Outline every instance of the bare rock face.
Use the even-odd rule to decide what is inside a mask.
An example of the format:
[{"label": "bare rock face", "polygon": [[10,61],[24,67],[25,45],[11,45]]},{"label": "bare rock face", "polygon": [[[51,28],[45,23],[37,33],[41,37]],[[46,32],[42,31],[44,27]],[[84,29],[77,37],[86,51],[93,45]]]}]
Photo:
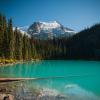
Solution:
[{"label": "bare rock face", "polygon": [[29,34],[33,35],[31,34],[35,33],[39,33],[40,31],[40,23],[38,22],[34,22],[30,27],[28,30]]},{"label": "bare rock face", "polygon": [[56,21],[52,21],[54,22],[34,22],[32,25],[31,24],[27,30],[27,33],[34,37],[34,38],[41,39],[49,39],[47,38],[52,39],[54,38],[52,37],[58,38],[59,36],[59,38],[63,37],[67,37],[71,36],[75,34],[75,31],[71,29],[65,27],[58,22]]}]

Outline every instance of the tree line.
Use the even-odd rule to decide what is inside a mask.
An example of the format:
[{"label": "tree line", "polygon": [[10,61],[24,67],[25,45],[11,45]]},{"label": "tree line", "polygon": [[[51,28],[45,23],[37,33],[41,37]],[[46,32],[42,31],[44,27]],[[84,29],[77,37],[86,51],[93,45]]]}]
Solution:
[{"label": "tree line", "polygon": [[0,59],[8,59],[23,60],[40,59],[100,59],[100,24],[95,25],[91,27],[81,31],[73,36],[68,38],[65,37],[61,38],[56,38],[44,40],[36,39],[33,37],[29,37],[28,35],[24,34],[21,33],[17,28],[17,26],[13,31],[13,25],[12,18],[10,18],[7,22],[5,15],[4,17],[1,13],[0,15]]},{"label": "tree line", "polygon": [[98,23],[96,24],[91,27],[85,29],[79,32],[72,37],[67,40],[67,45],[66,43],[67,47],[67,55],[68,53],[67,58],[70,59],[78,59],[93,60],[100,60],[100,24]]},{"label": "tree line", "polygon": [[10,59],[23,60],[27,60],[32,59],[33,55],[35,58],[35,51],[34,46],[32,42],[32,38],[30,38],[26,35],[25,34],[23,35],[17,28],[17,26],[15,30],[13,30],[13,25],[12,18],[10,18],[7,22],[5,15],[4,17],[1,13],[0,15],[0,58]]},{"label": "tree line", "polygon": [[24,36],[17,28],[17,26],[13,31],[13,25],[12,18],[10,18],[7,22],[5,15],[4,17],[1,13],[0,15],[0,58],[10,59],[23,60],[40,59],[57,59],[64,58],[64,57],[66,54],[66,48],[64,44],[65,41],[62,39],[56,39],[56,38],[52,40],[48,39],[49,40],[44,40],[34,39],[34,37],[30,37],[24,34]]}]

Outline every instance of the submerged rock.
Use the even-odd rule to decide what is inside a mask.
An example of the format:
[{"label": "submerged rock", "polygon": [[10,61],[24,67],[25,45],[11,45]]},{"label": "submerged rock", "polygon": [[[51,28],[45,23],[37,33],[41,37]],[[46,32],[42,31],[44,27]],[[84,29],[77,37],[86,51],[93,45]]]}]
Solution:
[{"label": "submerged rock", "polygon": [[2,93],[4,94],[0,94],[0,100],[15,100],[13,95],[9,94]]},{"label": "submerged rock", "polygon": [[54,89],[44,88],[40,87],[42,88],[38,88],[32,85],[30,88],[30,84],[26,84],[23,82],[10,82],[12,83],[8,83],[2,84],[0,82],[0,100],[100,100],[100,98],[92,93],[85,90],[77,85],[74,84],[66,85],[64,89],[65,89],[64,92],[64,94],[59,92],[58,91]]}]

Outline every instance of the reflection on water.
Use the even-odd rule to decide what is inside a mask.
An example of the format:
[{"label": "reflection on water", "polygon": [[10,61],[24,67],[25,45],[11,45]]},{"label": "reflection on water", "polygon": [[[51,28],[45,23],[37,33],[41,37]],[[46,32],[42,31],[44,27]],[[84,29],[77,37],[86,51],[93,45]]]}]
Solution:
[{"label": "reflection on water", "polygon": [[[32,87],[34,86],[40,89],[41,87],[43,91],[41,92],[45,92],[49,89],[50,94],[52,90],[64,95],[71,99],[69,100],[78,100],[78,99],[72,99],[72,94],[75,98],[78,96],[80,98],[79,100],[82,100],[81,97],[83,98],[85,96],[87,97],[86,100],[96,100],[98,97],[96,95],[100,96],[100,77],[99,79],[100,73],[100,62],[81,61],[73,61],[55,60],[43,60],[45,61],[35,62],[31,62],[20,64],[12,65],[14,66],[4,67],[0,68],[0,77],[22,77],[27,78],[25,77],[36,78],[43,78],[41,79],[24,81],[24,84],[27,84],[27,86],[31,86]],[[90,98],[91,97],[93,98]],[[94,98],[96,99],[93,99]]]}]

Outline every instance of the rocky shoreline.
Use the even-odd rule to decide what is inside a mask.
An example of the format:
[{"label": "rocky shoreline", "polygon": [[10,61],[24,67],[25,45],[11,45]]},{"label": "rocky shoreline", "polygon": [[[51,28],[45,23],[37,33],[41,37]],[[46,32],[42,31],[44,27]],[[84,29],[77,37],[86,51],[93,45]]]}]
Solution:
[{"label": "rocky shoreline", "polygon": [[28,87],[22,82],[10,82],[6,83],[0,83],[0,100],[66,100],[66,97],[57,92],[58,91],[47,89],[37,89],[34,87]]},{"label": "rocky shoreline", "polygon": [[100,100],[100,97],[97,96],[84,90],[79,88],[78,86],[74,85],[73,86],[73,87],[68,85],[65,89],[67,90],[66,93],[66,95],[61,93],[58,91],[54,89],[44,88],[40,88],[34,85],[31,86],[28,82],[28,85],[27,82],[23,81],[19,81],[17,82],[8,82],[0,83],[0,100]]}]

